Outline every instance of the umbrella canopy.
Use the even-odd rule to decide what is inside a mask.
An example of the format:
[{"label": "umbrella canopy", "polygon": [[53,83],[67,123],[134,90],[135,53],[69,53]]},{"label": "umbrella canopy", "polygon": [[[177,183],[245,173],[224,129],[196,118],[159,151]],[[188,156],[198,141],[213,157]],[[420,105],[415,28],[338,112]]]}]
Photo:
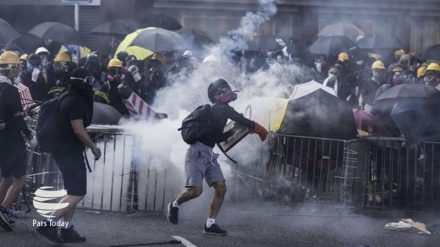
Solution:
[{"label": "umbrella canopy", "polygon": [[183,28],[175,32],[177,33],[191,46],[195,46],[200,47],[206,45],[214,45],[215,43],[209,36],[206,32],[200,30],[185,28]]},{"label": "umbrella canopy", "polygon": [[400,85],[394,86],[385,91],[376,98],[375,103],[383,100],[393,100],[401,98],[436,98],[440,97],[440,92],[433,87],[419,84],[404,84]]},{"label": "umbrella canopy", "polygon": [[313,80],[311,81],[306,83],[300,84],[295,85],[295,86],[292,93],[289,98],[289,100],[293,100],[307,95],[319,89],[321,89],[331,94],[336,96],[333,89],[324,85]]},{"label": "umbrella canopy", "polygon": [[175,50],[183,50],[185,47],[185,41],[180,35],[175,32],[160,28],[154,29],[144,29],[139,31],[132,41],[129,46],[137,46],[155,52],[161,52]]},{"label": "umbrella canopy", "polygon": [[117,109],[109,105],[97,102],[93,102],[93,111],[92,124],[117,125],[122,116]]},{"label": "umbrella canopy", "polygon": [[351,40],[347,37],[343,36],[333,36],[329,37],[323,36],[324,37],[319,37],[309,48],[309,49],[312,54],[329,56],[330,55],[337,55],[341,52],[350,52],[354,51],[358,49],[357,45]]},{"label": "umbrella canopy", "polygon": [[71,27],[63,23],[55,22],[44,22],[34,27],[27,32],[43,39],[49,39],[58,42],[62,44],[67,44],[84,45],[84,43],[80,33]]},{"label": "umbrella canopy", "polygon": [[430,141],[435,142],[440,142],[440,121],[439,117],[440,111],[440,99],[418,99],[415,98],[411,99],[401,100],[395,103],[391,116],[408,144]]},{"label": "umbrella canopy", "polygon": [[440,61],[440,44],[436,44],[428,47],[422,50],[418,57],[421,60],[433,60]]},{"label": "umbrella canopy", "polygon": [[26,33],[13,39],[6,44],[2,49],[5,50],[17,50],[22,54],[24,53],[29,54],[34,53],[37,48],[40,47],[44,46],[44,43],[42,39],[32,34]]},{"label": "umbrella canopy", "polygon": [[4,45],[13,39],[21,35],[7,22],[3,19],[0,18],[0,45]]},{"label": "umbrella canopy", "polygon": [[149,50],[142,48],[138,46],[129,46],[130,44],[133,40],[141,31],[155,29],[154,27],[149,27],[151,28],[140,29],[133,32],[127,35],[121,42],[117,48],[117,49],[114,56],[116,59],[116,56],[119,52],[124,51],[128,53],[130,55],[135,55],[138,60],[142,60],[149,56],[153,54],[153,52]]},{"label": "umbrella canopy", "polygon": [[274,51],[278,50],[282,48],[280,44],[277,42],[275,37],[270,35],[263,35],[257,37],[249,43],[249,50],[260,51]]},{"label": "umbrella canopy", "polygon": [[122,35],[126,35],[136,30],[135,29],[134,27],[129,25],[125,22],[121,20],[113,20],[113,21],[102,23],[98,25],[89,32],[100,35],[109,35],[113,36]]},{"label": "umbrella canopy", "polygon": [[323,28],[318,34],[318,36],[344,36],[348,37],[353,40],[357,38],[356,37],[360,36],[364,36],[365,34],[361,29],[354,25],[349,23],[340,23],[342,22],[338,23],[331,24]]},{"label": "umbrella canopy", "polygon": [[380,120],[370,113],[362,110],[354,109],[353,110],[353,114],[357,129],[366,132],[370,134],[383,136],[388,137],[392,136],[391,135],[391,134],[385,126]]},{"label": "umbrella canopy", "polygon": [[297,135],[316,137],[330,138],[347,140],[355,138],[357,134],[356,126],[354,121],[352,109],[349,103],[321,89],[315,91],[304,96],[288,102],[285,115],[280,127],[279,132]]},{"label": "umbrella canopy", "polygon": [[62,53],[67,52],[71,54],[76,53],[79,48],[80,58],[84,58],[91,53],[91,49],[85,46],[67,45],[62,45],[59,51],[58,50],[58,54]]},{"label": "umbrella canopy", "polygon": [[174,31],[182,28],[182,26],[178,20],[177,20],[173,17],[161,14],[156,14],[158,15],[151,15],[142,20],[142,25],[145,27],[156,27]]},{"label": "umbrella canopy", "polygon": [[245,101],[245,105],[250,105],[252,110],[252,120],[257,122],[266,128],[270,131],[277,131],[280,127],[285,114],[288,101],[287,99],[272,97],[255,97]]},{"label": "umbrella canopy", "polygon": [[365,37],[356,42],[356,43],[360,49],[400,49],[401,46],[398,41],[396,37],[392,35],[378,34],[375,35],[366,37]]}]

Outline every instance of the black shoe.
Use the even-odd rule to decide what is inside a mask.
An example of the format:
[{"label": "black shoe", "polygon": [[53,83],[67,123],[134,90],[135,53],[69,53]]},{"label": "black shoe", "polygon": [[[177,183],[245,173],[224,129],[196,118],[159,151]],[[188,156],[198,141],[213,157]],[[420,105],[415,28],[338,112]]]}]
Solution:
[{"label": "black shoe", "polygon": [[207,228],[205,223],[205,228],[203,232],[206,234],[216,235],[221,236],[226,236],[228,232],[222,229],[216,224],[211,225],[211,227]]},{"label": "black shoe", "polygon": [[64,242],[60,237],[58,233],[58,229],[57,226],[51,226],[49,222],[47,221],[45,221],[45,225],[41,226],[40,225],[37,229],[37,232],[51,241],[58,244],[63,244]]},{"label": "black shoe", "polygon": [[73,226],[67,229],[65,228],[62,228],[60,232],[60,236],[64,242],[73,243],[84,242],[86,241],[86,237],[80,236],[75,230]]},{"label": "black shoe", "polygon": [[170,204],[169,202],[168,207],[168,212],[167,217],[168,221],[172,223],[173,224],[177,225],[178,224],[179,208],[177,207],[173,207],[171,202]]},{"label": "black shoe", "polygon": [[7,231],[12,231],[12,226],[8,220],[5,215],[6,215],[7,211],[6,209],[0,206],[0,227]]}]

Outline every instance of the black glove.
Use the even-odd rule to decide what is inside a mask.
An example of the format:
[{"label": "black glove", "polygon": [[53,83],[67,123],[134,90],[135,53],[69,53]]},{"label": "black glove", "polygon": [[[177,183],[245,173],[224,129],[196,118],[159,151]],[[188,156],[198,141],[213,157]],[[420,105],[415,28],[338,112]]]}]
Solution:
[{"label": "black glove", "polygon": [[127,85],[121,84],[118,87],[118,92],[120,96],[124,99],[128,99],[131,95],[133,92]]}]

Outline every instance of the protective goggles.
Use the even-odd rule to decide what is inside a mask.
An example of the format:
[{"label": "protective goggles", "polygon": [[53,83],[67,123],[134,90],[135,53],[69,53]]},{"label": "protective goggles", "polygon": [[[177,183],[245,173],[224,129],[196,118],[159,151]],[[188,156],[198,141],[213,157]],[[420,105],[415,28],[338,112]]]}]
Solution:
[{"label": "protective goggles", "polygon": [[216,96],[226,93],[231,92],[232,90],[230,86],[224,86],[220,88],[215,94]]},{"label": "protective goggles", "polygon": [[94,84],[94,77],[92,76],[87,76],[84,78],[72,77],[69,79],[74,80],[79,80],[88,85],[93,86]]}]

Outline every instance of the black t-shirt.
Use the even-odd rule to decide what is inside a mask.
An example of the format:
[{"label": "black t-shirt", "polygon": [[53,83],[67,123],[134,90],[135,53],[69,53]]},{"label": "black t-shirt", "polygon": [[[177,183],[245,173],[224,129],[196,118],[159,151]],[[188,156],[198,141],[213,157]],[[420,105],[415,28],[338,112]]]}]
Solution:
[{"label": "black t-shirt", "polygon": [[367,81],[366,80],[363,86],[361,94],[362,94],[363,98],[365,104],[373,105],[374,103],[376,93],[380,86],[378,85],[379,84],[371,79]]},{"label": "black t-shirt", "polygon": [[214,104],[211,111],[210,120],[213,125],[213,130],[205,137],[199,141],[204,144],[213,148],[215,144],[224,140],[225,136],[223,134],[224,128],[226,124],[228,119],[230,119],[242,125],[247,127],[252,130],[255,128],[255,123],[252,121],[246,118],[241,114],[237,112],[230,106],[226,104]]},{"label": "black t-shirt", "polygon": [[89,120],[88,114],[91,110],[88,107],[85,100],[80,94],[74,94],[65,96],[61,101],[59,110],[58,114],[59,118],[58,126],[62,132],[62,143],[63,147],[79,148],[83,148],[83,144],[76,135],[73,130],[71,123],[71,121],[75,120],[82,119],[84,123],[84,127],[86,127],[90,124],[88,118]]}]

